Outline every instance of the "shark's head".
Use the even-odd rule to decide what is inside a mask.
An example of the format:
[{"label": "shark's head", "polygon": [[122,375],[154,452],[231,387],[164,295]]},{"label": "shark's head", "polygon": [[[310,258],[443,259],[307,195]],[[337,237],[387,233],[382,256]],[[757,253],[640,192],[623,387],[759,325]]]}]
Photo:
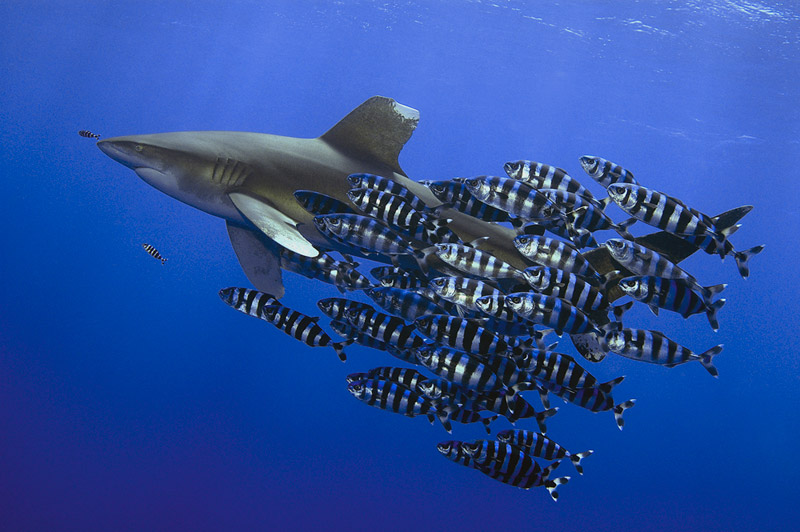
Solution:
[{"label": "shark's head", "polygon": [[213,215],[236,221],[242,221],[241,216],[226,194],[240,185],[252,174],[252,169],[245,163],[220,152],[220,144],[214,132],[178,132],[109,138],[96,144],[108,156],[131,169],[146,182],[163,193]]}]

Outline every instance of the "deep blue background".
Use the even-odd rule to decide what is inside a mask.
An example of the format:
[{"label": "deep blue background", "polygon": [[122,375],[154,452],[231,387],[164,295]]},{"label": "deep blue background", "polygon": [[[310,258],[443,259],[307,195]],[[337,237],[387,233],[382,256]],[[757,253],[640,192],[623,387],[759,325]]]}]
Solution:
[{"label": "deep blue background", "polygon": [[[0,6],[0,133],[2,137],[0,297],[0,530],[248,529],[325,527],[331,529],[620,529],[772,530],[796,527],[800,389],[797,337],[800,122],[800,12],[790,3],[710,0],[705,2],[537,2],[507,1],[313,2],[286,0],[263,2],[157,2],[3,2]],[[550,435],[574,451],[594,448],[583,478],[564,465],[572,479],[556,504],[541,490],[522,492],[450,463],[435,451],[435,442],[451,438],[439,427],[368,408],[346,393],[345,374],[393,362],[386,354],[353,347],[344,366],[329,349],[308,349],[266,324],[230,310],[216,296],[221,286],[248,285],[228,242],[223,222],[161,195],[75,133],[84,128],[109,136],[195,129],[241,130],[316,137],[367,97],[386,95],[421,111],[421,123],[400,158],[405,171],[414,179],[501,173],[504,161],[527,158],[560,165],[580,179],[579,155],[598,154],[629,167],[644,184],[674,194],[705,212],[717,213],[742,204],[756,205],[733,240],[738,248],[767,244],[744,282],[732,262],[699,253],[685,264],[704,284],[729,283],[719,333],[713,334],[704,317],[652,316],[642,307],[626,317],[630,326],[656,327],[698,352],[724,341],[715,381],[696,362],[670,370],[612,356],[591,370],[604,380],[627,374],[615,396],[639,399],[619,433],[609,412],[595,415],[567,404],[550,424]],[[313,314],[315,299],[337,294],[332,288],[286,273],[286,304]],[[141,242],[153,243],[170,261],[164,267],[141,251]],[[480,438],[481,428],[456,426],[455,438]]]}]

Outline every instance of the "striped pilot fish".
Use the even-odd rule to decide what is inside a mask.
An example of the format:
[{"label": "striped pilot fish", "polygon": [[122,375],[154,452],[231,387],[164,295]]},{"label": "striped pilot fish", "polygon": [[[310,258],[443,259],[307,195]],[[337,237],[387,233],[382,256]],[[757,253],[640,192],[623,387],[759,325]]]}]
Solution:
[{"label": "striped pilot fish", "polygon": [[378,219],[392,227],[404,232],[413,238],[430,244],[446,242],[459,242],[458,237],[444,226],[451,221],[447,219],[431,218],[412,208],[410,203],[403,197],[378,190],[369,188],[359,188],[348,191],[347,196],[360,211],[367,215]]},{"label": "striped pilot fish", "polygon": [[[464,179],[460,178],[443,181],[424,181],[420,183],[425,185],[442,204],[440,207],[450,207],[464,214],[489,222],[510,222],[514,225],[519,225],[519,221],[511,217],[508,212],[502,210],[480,201],[472,195],[464,183]],[[441,210],[437,206],[437,212]]]},{"label": "striped pilot fish", "polygon": [[228,305],[241,312],[260,319],[265,319],[262,312],[265,306],[280,303],[274,296],[256,290],[238,287],[229,287],[220,290],[218,293],[219,297]]},{"label": "striped pilot fish", "polygon": [[373,307],[368,304],[344,298],[325,298],[317,302],[317,307],[327,316],[332,320],[342,321],[346,321],[346,312],[350,310],[365,310],[367,309],[375,311]]},{"label": "striped pilot fish", "polygon": [[525,371],[540,381],[548,381],[572,389],[599,386],[598,380],[592,374],[581,366],[569,355],[549,350],[532,350],[513,357],[513,359],[521,371]]},{"label": "striped pilot fish", "polygon": [[516,179],[491,176],[482,176],[465,180],[465,185],[473,196],[483,202],[505,211],[515,217],[525,221],[551,218],[556,215],[557,211],[547,197],[530,186]]},{"label": "striped pilot fish", "polygon": [[662,333],[658,331],[637,329],[624,329],[619,331],[610,331],[605,338],[605,343],[610,351],[625,357],[668,367],[672,367],[697,359],[713,377],[718,378],[718,371],[713,364],[713,357],[719,354],[723,348],[722,343],[700,354],[696,354],[668,338]]},{"label": "striped pilot fish", "polygon": [[145,251],[154,258],[161,261],[162,265],[168,260],[162,256],[156,248],[149,244],[143,242],[142,246]]},{"label": "striped pilot fish", "polygon": [[79,130],[78,133],[81,137],[89,138],[93,138],[98,140],[100,139],[100,135],[99,135],[87,130]]},{"label": "striped pilot fish", "polygon": [[524,269],[523,274],[530,287],[540,293],[564,299],[576,307],[587,313],[608,308],[609,304],[602,290],[573,273],[555,268],[537,265]]},{"label": "striped pilot fish", "polygon": [[432,210],[425,204],[423,200],[414,194],[404,186],[391,179],[373,174],[364,173],[350,174],[347,179],[352,188],[356,189],[365,188],[375,189],[384,192],[402,197],[410,204],[413,209],[425,213]]},{"label": "striped pilot fish", "polygon": [[427,346],[414,349],[414,354],[422,365],[437,375],[462,387],[479,392],[501,391],[507,395],[513,395],[513,391],[505,387],[503,383],[494,372],[481,362],[479,358],[458,350],[434,346]]},{"label": "striped pilot fish", "polygon": [[462,441],[445,441],[437,444],[437,450],[444,456],[455,463],[472,468],[476,468],[475,463],[471,456],[466,453],[462,448]]},{"label": "striped pilot fish", "polygon": [[401,318],[378,312],[370,307],[366,309],[353,309],[345,312],[346,319],[356,329],[400,350],[421,347],[424,343],[424,339],[418,335],[415,327],[407,324]]},{"label": "striped pilot fish", "polygon": [[407,321],[413,321],[417,318],[432,314],[450,314],[449,309],[441,305],[429,298],[416,292],[392,287],[367,288],[364,293],[379,305],[383,309],[392,314],[400,317]]},{"label": "striped pilot fish", "polygon": [[414,391],[418,385],[427,381],[427,377],[415,369],[409,368],[402,368],[386,366],[382,366],[371,369],[364,373],[351,374],[347,376],[347,380],[348,384],[360,380],[378,379],[385,380],[391,380]]},{"label": "striped pilot fish", "polygon": [[594,201],[593,194],[575,179],[568,175],[566,171],[554,166],[526,160],[512,162],[504,163],[504,169],[509,177],[519,180],[538,190],[545,189],[554,189],[576,194]]},{"label": "striped pilot fish", "polygon": [[635,398],[616,405],[610,391],[623,380],[624,376],[596,386],[573,389],[548,381],[540,381],[540,396],[544,407],[549,409],[549,402],[547,398],[547,392],[555,394],[565,400],[595,413],[607,411],[612,411],[618,428],[622,430],[624,426],[623,412],[635,405]]},{"label": "striped pilot fish", "polygon": [[452,316],[435,315],[422,317],[415,320],[414,325],[421,334],[439,344],[473,354],[482,354],[491,353],[502,354],[516,351],[501,337],[471,320]]},{"label": "striped pilot fish", "polygon": [[458,244],[437,244],[434,253],[444,262],[455,269],[474,276],[493,279],[510,278],[516,278],[524,282],[521,272],[509,264],[498,259],[489,253],[468,245]]},{"label": "striped pilot fish", "polygon": [[371,287],[372,283],[362,274],[356,270],[358,263],[345,262],[335,260],[326,253],[321,253],[316,257],[311,258],[292,251],[286,248],[282,248],[280,254],[281,268],[298,274],[311,279],[317,279],[337,287],[343,294],[345,290],[358,290]]},{"label": "striped pilot fish", "polygon": [[580,163],[585,172],[602,186],[607,188],[610,184],[619,183],[625,183],[638,184],[631,172],[622,167],[603,158],[592,156],[581,156]]},{"label": "striped pilot fish", "polygon": [[356,344],[383,351],[405,362],[413,364],[418,364],[415,356],[408,350],[402,350],[394,346],[388,344],[363,332],[349,324],[341,321],[331,320],[330,326],[338,335],[351,340]]},{"label": "striped pilot fish", "polygon": [[627,183],[614,183],[607,187],[608,194],[619,207],[632,216],[652,226],[679,236],[711,236],[717,243],[722,243],[726,238],[725,232],[718,231],[701,217],[697,211],[689,208],[679,200],[660,192],[638,185]]},{"label": "striped pilot fish", "polygon": [[510,444],[518,447],[530,455],[548,460],[560,460],[564,458],[568,458],[574,466],[577,472],[582,475],[583,469],[581,460],[593,454],[593,450],[572,454],[553,440],[542,434],[533,431],[516,429],[517,430],[505,430],[498,433],[497,436],[498,441]]},{"label": "striped pilot fish", "polygon": [[274,303],[263,307],[262,312],[263,317],[280,330],[311,347],[323,347],[330,346],[335,350],[341,361],[346,361],[346,355],[343,348],[352,343],[352,339],[339,342],[333,342],[330,337],[317,323],[319,317],[311,317],[278,303]]},{"label": "striped pilot fish", "polygon": [[522,235],[515,237],[513,242],[518,251],[526,258],[540,265],[559,269],[572,273],[601,284],[605,282],[605,277],[597,272],[583,256],[578,249],[568,243],[547,237],[530,235]]},{"label": "striped pilot fish", "polygon": [[314,215],[319,215],[340,213],[347,214],[356,214],[356,211],[349,205],[330,196],[317,192],[306,190],[298,190],[294,192],[295,198],[306,211]]},{"label": "striped pilot fish", "polygon": [[510,294],[505,297],[505,302],[515,313],[521,317],[552,328],[560,336],[564,333],[572,334],[593,333],[603,335],[603,331],[579,308],[560,298],[532,292],[518,292]]},{"label": "striped pilot fish", "polygon": [[560,465],[558,461],[543,469],[535,462],[531,456],[518,447],[499,441],[479,440],[471,443],[462,443],[461,447],[466,454],[471,456],[480,471],[495,479],[522,489],[527,489],[544,485],[554,501],[558,499],[558,494],[555,490],[558,486],[568,482],[569,477],[563,477],[550,481],[549,474]]},{"label": "striped pilot fish", "polygon": [[[721,243],[717,242],[713,237],[707,235],[693,236],[686,236],[680,235],[683,239],[707,253],[711,255],[719,254],[723,261],[726,256],[732,255],[736,262],[737,268],[742,278],[747,279],[750,273],[749,266],[749,261],[753,256],[758,254],[764,249],[765,245],[759,245],[743,251],[736,251],[729,239],[727,238]],[[726,235],[729,236],[734,232],[731,230],[725,230]],[[730,229],[734,229],[739,227],[737,224]]]},{"label": "striped pilot fish", "polygon": [[496,295],[503,295],[500,291],[486,283],[476,279],[465,277],[439,277],[431,280],[428,286],[432,290],[441,298],[470,310],[480,311],[475,302],[480,297]]},{"label": "striped pilot fish", "polygon": [[414,391],[392,380],[377,378],[354,382],[348,385],[348,390],[353,396],[371,406],[410,417],[415,417],[421,415],[431,418],[435,416],[439,419],[445,429],[449,434],[453,431],[445,412],[439,412],[433,404]]},{"label": "striped pilot fish", "polygon": [[701,294],[706,303],[712,304],[711,299],[725,288],[725,284],[704,287],[692,276],[675,264],[656,252],[635,242],[621,239],[609,239],[604,244],[615,261],[637,276],[654,276],[666,278],[683,280],[687,285]]},{"label": "striped pilot fish", "polygon": [[491,422],[500,417],[496,414],[486,417],[482,417],[478,412],[466,409],[464,407],[453,405],[448,405],[446,406],[437,406],[437,409],[443,412],[448,416],[448,420],[463,424],[482,423],[488,435],[491,434]]},{"label": "striped pilot fish", "polygon": [[629,296],[648,305],[652,312],[657,316],[659,308],[676,312],[686,318],[694,314],[705,312],[713,330],[717,331],[719,327],[717,312],[725,303],[726,299],[720,299],[710,305],[693,291],[683,280],[649,276],[635,276],[621,279],[619,283],[620,289]]},{"label": "striped pilot fish", "polygon": [[566,226],[572,240],[586,241],[586,233],[590,233],[600,230],[613,230],[622,237],[631,240],[634,238],[627,229],[638,220],[633,217],[619,223],[615,223],[601,210],[592,205],[584,205],[568,212],[564,216]]}]

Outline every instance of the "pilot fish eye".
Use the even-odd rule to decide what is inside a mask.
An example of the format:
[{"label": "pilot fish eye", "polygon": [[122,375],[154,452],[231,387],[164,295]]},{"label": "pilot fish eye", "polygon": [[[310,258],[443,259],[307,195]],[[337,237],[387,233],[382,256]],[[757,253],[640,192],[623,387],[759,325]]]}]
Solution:
[{"label": "pilot fish eye", "polygon": [[518,303],[522,300],[521,299],[519,296],[514,296],[509,298],[511,303],[517,304]]}]

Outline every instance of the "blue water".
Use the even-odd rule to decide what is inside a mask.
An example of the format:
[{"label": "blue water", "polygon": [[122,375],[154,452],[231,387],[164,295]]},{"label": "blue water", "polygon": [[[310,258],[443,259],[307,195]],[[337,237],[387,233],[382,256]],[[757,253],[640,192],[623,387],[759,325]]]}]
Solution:
[{"label": "blue water", "polygon": [[[800,366],[797,353],[800,115],[800,10],[790,2],[727,0],[680,2],[367,1],[319,2],[285,0],[264,2],[51,2],[0,3],[0,136],[3,246],[0,262],[0,530],[220,530],[287,529],[486,530],[768,530],[791,529],[797,524]],[[559,472],[573,477],[554,504],[543,490],[521,491],[449,462],[435,450],[438,440],[481,438],[481,427],[457,425],[452,438],[438,426],[369,408],[346,393],[344,375],[395,360],[367,348],[351,348],[345,365],[328,349],[309,349],[264,323],[237,313],[219,301],[219,288],[247,283],[228,241],[223,222],[163,195],[75,134],[81,128],[109,136],[184,130],[244,130],[307,137],[319,135],[362,101],[378,93],[420,110],[421,123],[401,155],[400,164],[413,180],[501,173],[504,161],[526,158],[559,165],[600,193],[577,163],[582,154],[602,155],[631,169],[643,183],[677,196],[704,212],[717,213],[746,203],[756,206],[732,240],[739,249],[766,243],[744,282],[731,261],[697,253],[685,265],[704,284],[729,283],[719,333],[712,333],[704,317],[653,316],[641,306],[625,318],[630,326],[657,328],[697,352],[723,342],[716,381],[697,362],[669,369],[611,356],[591,369],[601,380],[628,375],[614,396],[639,400],[619,432],[610,413],[593,414],[568,404],[549,424],[549,434],[572,451],[594,449],[581,478],[565,464]],[[313,314],[315,299],[338,295],[334,288],[286,273],[286,304]],[[141,242],[153,243],[169,260],[164,267],[143,252]]]}]

